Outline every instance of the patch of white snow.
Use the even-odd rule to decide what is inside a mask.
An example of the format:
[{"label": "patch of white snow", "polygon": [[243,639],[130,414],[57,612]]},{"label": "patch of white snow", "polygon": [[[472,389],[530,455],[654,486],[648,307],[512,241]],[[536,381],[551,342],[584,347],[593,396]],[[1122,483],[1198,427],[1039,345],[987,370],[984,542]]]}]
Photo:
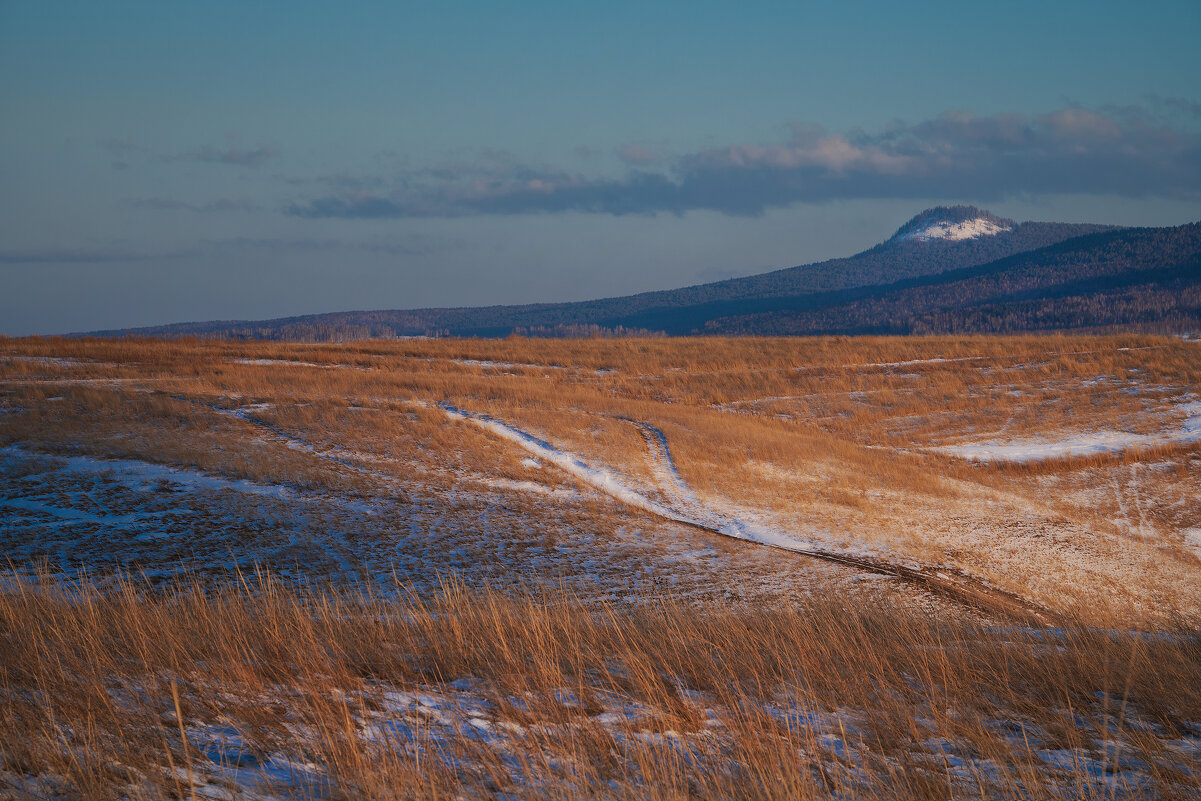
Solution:
[{"label": "patch of white snow", "polygon": [[1010,226],[1005,226],[983,218],[976,218],[956,223],[945,221],[935,222],[925,228],[902,235],[901,240],[929,241],[934,240],[946,240],[957,241],[995,235],[1012,230]]},{"label": "patch of white snow", "polygon": [[1117,454],[1136,447],[1183,444],[1201,441],[1201,402],[1189,402],[1177,406],[1177,410],[1186,414],[1181,426],[1175,433],[1152,435],[1115,431],[1102,431],[1069,435],[1058,438],[1028,438],[1006,441],[994,440],[932,447],[933,450],[980,462],[1034,462],[1052,459],[1094,455]]},{"label": "patch of white snow", "polygon": [[1183,530],[1181,533],[1184,539],[1186,546],[1190,548],[1200,559],[1201,557],[1201,527],[1194,527]]}]

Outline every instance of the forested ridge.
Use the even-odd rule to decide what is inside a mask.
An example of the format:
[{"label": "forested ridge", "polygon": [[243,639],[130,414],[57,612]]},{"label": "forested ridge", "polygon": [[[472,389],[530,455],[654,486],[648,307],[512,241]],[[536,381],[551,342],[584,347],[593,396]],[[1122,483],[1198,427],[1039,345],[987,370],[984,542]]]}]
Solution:
[{"label": "forested ridge", "polygon": [[749,333],[775,335],[872,333],[901,334],[1125,329],[1168,332],[1201,330],[1201,222],[1173,228],[1122,229],[1085,236],[976,267],[866,288],[854,297],[831,295],[796,299],[794,306],[711,319],[705,326],[706,333]]},{"label": "forested ridge", "polygon": [[[1128,329],[1163,332],[1201,330],[1201,222],[1172,228],[1117,228],[1099,225],[1033,222],[1017,223],[969,206],[931,208],[906,223],[888,240],[854,256],[696,286],[581,302],[508,306],[340,312],[263,321],[215,321],[96,333],[111,335],[186,336],[313,341],[342,341],[374,337],[417,336],[633,336],[707,334],[772,335],[991,332]],[[1001,228],[999,233],[962,239],[921,238],[928,225],[951,225],[980,220]]]}]

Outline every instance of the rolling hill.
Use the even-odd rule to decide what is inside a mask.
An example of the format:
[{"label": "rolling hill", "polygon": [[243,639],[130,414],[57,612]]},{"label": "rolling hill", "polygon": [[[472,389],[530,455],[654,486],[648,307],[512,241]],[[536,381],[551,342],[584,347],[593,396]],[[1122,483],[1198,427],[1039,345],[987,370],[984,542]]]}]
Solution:
[{"label": "rolling hill", "polygon": [[690,287],[581,302],[480,307],[341,312],[261,321],[212,321],[93,333],[100,335],[180,336],[315,341],[341,341],[372,337],[439,335],[497,337],[514,333],[537,336],[737,334],[752,335],[980,332],[1043,330],[1196,330],[1201,327],[1201,224],[1155,229],[1008,220],[971,206],[936,207],[918,214],[887,240],[854,256]]}]

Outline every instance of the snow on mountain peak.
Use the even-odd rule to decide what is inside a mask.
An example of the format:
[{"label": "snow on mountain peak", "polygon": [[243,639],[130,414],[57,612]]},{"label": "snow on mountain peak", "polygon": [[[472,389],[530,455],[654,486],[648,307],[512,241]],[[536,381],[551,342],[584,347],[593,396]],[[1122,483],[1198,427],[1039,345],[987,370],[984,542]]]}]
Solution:
[{"label": "snow on mountain peak", "polygon": [[935,239],[954,240],[963,240],[986,236],[995,235],[1012,229],[1012,227],[1004,225],[982,218],[977,218],[956,223],[945,221],[934,223],[925,228],[902,235],[900,239],[927,241]]},{"label": "snow on mountain peak", "polygon": [[938,240],[947,241],[959,241],[995,235],[1013,230],[1017,223],[971,206],[935,207],[919,214],[899,229],[893,240],[926,242]]}]

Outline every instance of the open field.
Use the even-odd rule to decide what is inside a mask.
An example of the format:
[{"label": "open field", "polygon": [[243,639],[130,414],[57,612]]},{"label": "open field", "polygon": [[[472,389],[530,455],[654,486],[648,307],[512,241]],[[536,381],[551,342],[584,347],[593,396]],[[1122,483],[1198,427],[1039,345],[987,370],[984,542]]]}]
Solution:
[{"label": "open field", "polygon": [[1197,792],[1201,723],[1201,342],[1145,336],[1108,337],[525,340],[389,340],[336,345],[132,340],[0,340],[0,545],[12,566],[0,597],[0,789],[13,797],[455,797],[489,794],[506,797],[1188,797]]}]

